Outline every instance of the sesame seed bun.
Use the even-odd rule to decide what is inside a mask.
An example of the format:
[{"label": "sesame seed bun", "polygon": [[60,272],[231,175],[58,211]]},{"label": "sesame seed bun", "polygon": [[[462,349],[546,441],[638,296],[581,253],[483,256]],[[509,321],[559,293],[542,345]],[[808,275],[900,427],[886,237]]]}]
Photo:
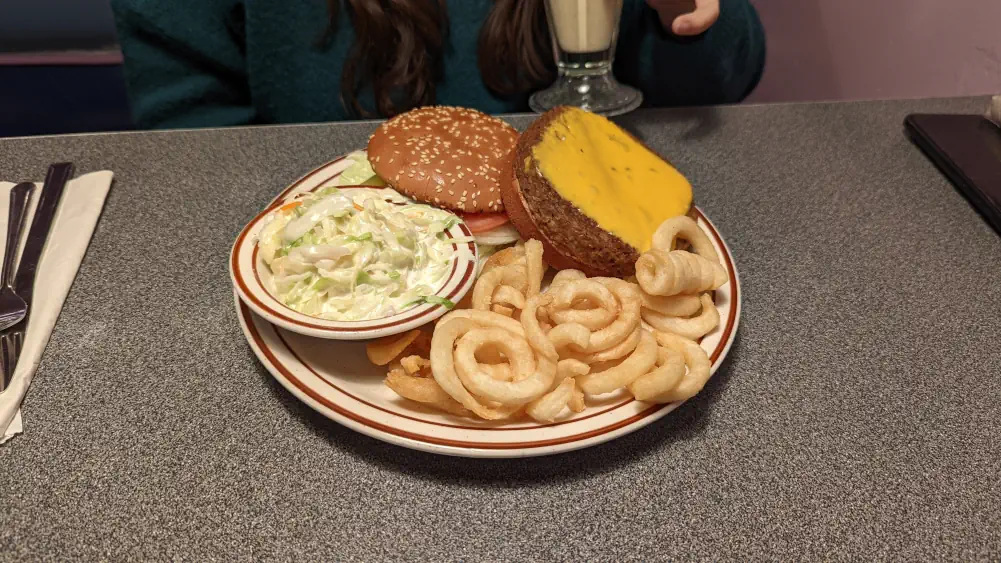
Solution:
[{"label": "sesame seed bun", "polygon": [[518,132],[507,123],[475,110],[442,106],[415,109],[399,115],[383,123],[371,137],[368,146],[368,155],[375,172],[397,191],[416,200],[455,211],[474,213],[505,211],[499,188],[504,175],[511,167],[512,151],[518,139]]}]

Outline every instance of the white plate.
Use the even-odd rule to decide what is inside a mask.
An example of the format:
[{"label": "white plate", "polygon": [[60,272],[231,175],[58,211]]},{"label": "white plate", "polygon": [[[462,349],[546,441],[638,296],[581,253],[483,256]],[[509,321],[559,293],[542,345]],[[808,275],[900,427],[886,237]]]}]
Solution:
[{"label": "white plate", "polygon": [[[259,255],[257,242],[259,233],[269,221],[273,210],[298,195],[332,185],[334,181],[350,163],[342,158],[331,162],[315,170],[295,183],[276,198],[241,231],[233,246],[229,265],[231,278],[238,295],[256,314],[287,330],[318,338],[345,340],[371,339],[407,331],[431,322],[447,312],[443,306],[430,304],[413,307],[392,316],[362,321],[339,321],[316,318],[293,310],[279,301],[273,293],[272,274]],[[474,242],[454,244],[455,252],[450,273],[435,295],[458,303],[474,284],[477,265],[477,249]],[[450,238],[472,237],[471,232],[463,222],[459,222],[445,233]]]},{"label": "white plate", "polygon": [[[383,384],[385,369],[371,365],[367,359],[363,343],[325,340],[307,337],[275,326],[253,312],[237,298],[237,312],[245,335],[256,355],[272,375],[287,389],[306,404],[334,421],[372,437],[409,448],[442,454],[471,457],[521,457],[554,454],[602,443],[645,426],[668,414],[680,404],[654,405],[637,401],[622,393],[602,398],[601,404],[592,404],[583,412],[550,424],[540,424],[529,421],[504,424],[485,422],[442,414],[401,398]],[[740,282],[730,251],[712,224],[699,211],[698,222],[716,247],[728,271],[730,281],[714,293],[722,324],[700,342],[710,356],[713,374],[722,363],[734,339],[740,318]]]}]

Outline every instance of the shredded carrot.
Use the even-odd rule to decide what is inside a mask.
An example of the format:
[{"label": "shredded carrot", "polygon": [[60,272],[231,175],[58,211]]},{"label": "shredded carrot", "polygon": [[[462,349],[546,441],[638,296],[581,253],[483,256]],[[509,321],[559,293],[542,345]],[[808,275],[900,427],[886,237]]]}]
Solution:
[{"label": "shredded carrot", "polygon": [[354,208],[359,211],[364,211],[364,208],[356,203],[353,203]]},{"label": "shredded carrot", "polygon": [[289,211],[301,205],[301,201],[294,201],[283,205],[279,207],[279,211],[284,212]]}]

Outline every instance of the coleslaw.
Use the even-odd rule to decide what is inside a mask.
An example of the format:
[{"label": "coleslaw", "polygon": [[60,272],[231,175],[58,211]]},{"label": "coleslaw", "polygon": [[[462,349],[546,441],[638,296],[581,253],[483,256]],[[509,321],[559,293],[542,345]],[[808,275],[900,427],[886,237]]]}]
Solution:
[{"label": "coleslaw", "polygon": [[[274,210],[272,219],[259,234],[258,247],[261,257],[273,275],[272,293],[285,305],[304,314],[330,320],[357,321],[390,316],[421,303],[431,303],[449,307],[451,303],[435,296],[447,277],[455,254],[453,244],[473,241],[446,237],[444,233],[458,222],[459,218],[446,211],[411,201],[390,188],[356,188],[342,190],[332,186],[305,195]],[[355,185],[364,170],[346,180]],[[373,181],[374,174],[361,180]]]}]

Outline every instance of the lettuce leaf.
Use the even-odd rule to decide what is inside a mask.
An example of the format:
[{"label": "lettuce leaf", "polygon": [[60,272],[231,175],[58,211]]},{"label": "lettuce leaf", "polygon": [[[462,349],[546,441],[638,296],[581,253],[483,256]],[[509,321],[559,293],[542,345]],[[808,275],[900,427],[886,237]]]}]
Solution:
[{"label": "lettuce leaf", "polygon": [[377,187],[382,187],[387,184],[376,174],[369,161],[365,151],[355,151],[346,156],[346,159],[352,162],[350,166],[339,175],[334,184],[341,186],[350,185],[367,185]]}]

